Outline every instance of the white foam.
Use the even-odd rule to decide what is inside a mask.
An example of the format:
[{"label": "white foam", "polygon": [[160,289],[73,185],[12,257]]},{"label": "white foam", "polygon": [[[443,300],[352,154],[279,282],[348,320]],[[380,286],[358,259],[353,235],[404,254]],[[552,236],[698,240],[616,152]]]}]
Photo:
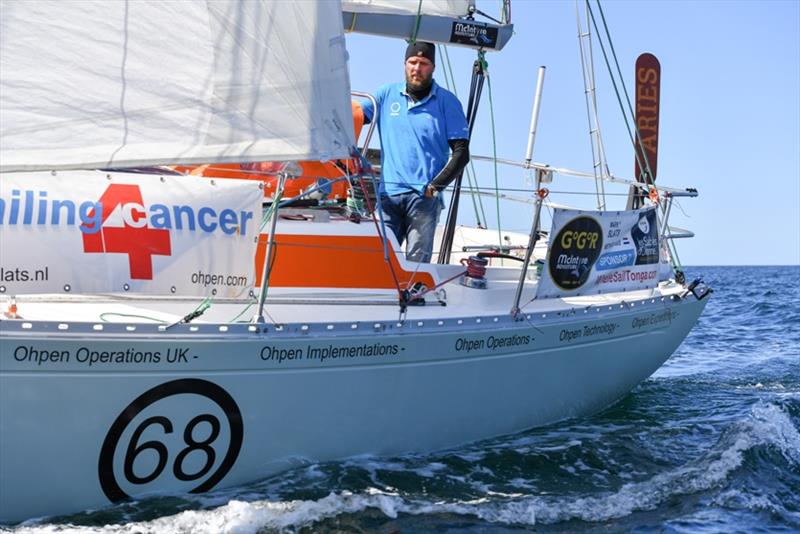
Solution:
[{"label": "white foam", "polygon": [[447,467],[445,464],[437,462],[430,462],[421,467],[413,469],[412,472],[421,477],[426,478],[432,478],[436,476]]},{"label": "white foam", "polygon": [[[496,493],[491,496],[486,487],[485,497],[469,500],[433,502],[403,497],[396,493],[370,487],[357,495],[349,492],[331,493],[322,499],[284,501],[260,500],[249,502],[234,499],[213,510],[188,511],[146,522],[91,528],[67,525],[21,526],[16,532],[49,534],[108,533],[120,534],[174,532],[179,533],[217,533],[246,534],[265,529],[297,529],[343,514],[375,509],[392,519],[400,514],[438,514],[445,513],[474,516],[486,521],[509,524],[553,523],[577,519],[587,521],[604,521],[624,517],[636,511],[654,509],[674,495],[697,493],[721,486],[732,472],[742,465],[745,453],[752,448],[765,445],[777,449],[789,463],[800,466],[800,434],[788,415],[779,405],[763,402],[754,406],[749,415],[723,433],[717,444],[701,457],[677,468],[658,474],[647,480],[624,484],[616,492],[587,497],[571,497],[560,495],[531,495],[535,488],[525,488],[525,493]],[[745,500],[747,507],[769,509],[772,503],[757,496],[746,497],[728,492],[720,494],[719,499]],[[369,470],[386,469],[387,464],[368,460]],[[388,464],[390,470],[400,469],[400,464]],[[433,473],[441,470],[435,463],[429,470]]]},{"label": "white foam", "polygon": [[730,508],[736,508],[752,510],[762,510],[774,513],[780,513],[779,509],[767,496],[761,495],[756,495],[734,489],[722,493],[713,499],[714,504]]}]

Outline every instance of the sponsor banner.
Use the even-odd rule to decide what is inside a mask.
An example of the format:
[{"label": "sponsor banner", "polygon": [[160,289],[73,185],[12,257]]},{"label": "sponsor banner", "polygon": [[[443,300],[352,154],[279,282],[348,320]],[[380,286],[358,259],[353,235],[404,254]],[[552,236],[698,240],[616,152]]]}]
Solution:
[{"label": "sponsor banner", "polygon": [[659,241],[655,206],[637,210],[612,212],[586,211],[555,209],[547,259],[537,289],[537,298],[563,297],[631,290],[655,287],[660,279],[665,279],[671,270],[665,268],[667,259]]},{"label": "sponsor banner", "polygon": [[244,180],[216,180],[183,176],[167,176],[89,171],[4,174],[0,180],[0,292],[7,294],[127,292],[176,295],[235,297],[247,293],[254,285],[254,256],[261,219],[262,192],[256,182]]}]

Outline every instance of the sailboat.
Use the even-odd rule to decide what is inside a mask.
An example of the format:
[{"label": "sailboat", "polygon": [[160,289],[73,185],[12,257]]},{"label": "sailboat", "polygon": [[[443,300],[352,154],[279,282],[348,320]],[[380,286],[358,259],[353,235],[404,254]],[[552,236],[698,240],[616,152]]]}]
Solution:
[{"label": "sailboat", "polygon": [[[491,254],[422,265],[406,260],[394,238],[382,231],[379,208],[360,214],[280,206],[284,185],[298,174],[294,162],[357,159],[343,29],[408,36],[481,48],[496,46],[511,35],[510,22],[475,22],[472,1],[396,2],[346,2],[247,2],[3,2],[0,12],[0,417],[0,521],[6,523],[106,506],[143,495],[205,492],[257,480],[305,464],[365,454],[386,455],[441,449],[590,413],[610,405],[655,371],[683,341],[703,310],[707,288],[676,277],[667,255],[668,213],[653,206],[619,212],[556,210],[541,274],[531,264],[540,230],[536,220],[521,262],[490,266]],[[264,213],[265,181],[192,176],[174,171],[179,165],[246,164],[280,160],[270,179],[276,188]],[[550,169],[538,167],[534,197],[540,210]],[[365,167],[347,177],[350,188],[373,179]]]}]

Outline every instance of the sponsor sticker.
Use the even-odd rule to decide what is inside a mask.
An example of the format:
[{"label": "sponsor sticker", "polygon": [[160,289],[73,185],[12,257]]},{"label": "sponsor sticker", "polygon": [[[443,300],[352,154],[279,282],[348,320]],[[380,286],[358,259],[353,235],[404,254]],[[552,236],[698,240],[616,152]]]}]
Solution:
[{"label": "sponsor sticker", "polygon": [[642,265],[657,264],[659,260],[659,246],[656,219],[656,213],[654,209],[650,209],[640,213],[637,224],[632,228],[631,233],[635,248],[636,254],[635,265]]},{"label": "sponsor sticker", "polygon": [[498,29],[484,24],[467,21],[459,21],[453,22],[450,39],[450,42],[454,43],[487,48],[495,48],[497,43]]},{"label": "sponsor sticker", "polygon": [[636,255],[634,250],[624,250],[622,251],[611,252],[601,255],[597,262],[596,267],[598,271],[613,269],[626,266],[633,265]]},{"label": "sponsor sticker", "polygon": [[570,221],[562,227],[551,244],[548,263],[550,276],[555,284],[560,288],[566,290],[578,289],[588,280],[590,272],[602,249],[603,233],[600,223],[592,217],[586,216],[581,216]]}]

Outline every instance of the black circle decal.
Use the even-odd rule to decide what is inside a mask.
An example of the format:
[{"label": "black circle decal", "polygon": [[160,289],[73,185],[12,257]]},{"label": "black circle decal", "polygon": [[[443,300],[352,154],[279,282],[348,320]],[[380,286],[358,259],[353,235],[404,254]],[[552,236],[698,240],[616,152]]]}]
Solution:
[{"label": "black circle decal", "polygon": [[[218,417],[209,413],[201,413],[189,421],[185,428],[173,428],[173,421],[162,415],[149,417],[140,423],[133,432],[125,451],[123,475],[129,483],[138,485],[148,483],[156,479],[166,471],[171,472],[178,481],[189,481],[201,479],[211,471],[217,457],[217,451],[212,445],[219,435],[222,427]],[[128,405],[112,424],[105,438],[99,455],[98,474],[102,490],[111,502],[118,502],[130,497],[121,487],[114,472],[114,457],[123,433],[134,418],[144,410],[158,401],[176,395],[189,394],[203,396],[219,406],[226,416],[230,432],[230,441],[221,463],[215,472],[189,492],[200,493],[211,490],[229,471],[237,459],[243,439],[243,423],[241,413],[234,399],[223,388],[209,381],[198,379],[180,379],[161,384],[145,392]],[[167,446],[163,442],[153,439],[142,442],[141,435],[151,427],[169,435],[174,431],[183,436],[184,448],[171,459]],[[146,450],[158,457],[156,466],[148,473],[135,473],[133,465],[138,455]],[[185,472],[184,460],[191,454],[204,459],[202,468],[195,472]],[[166,469],[172,459],[172,470]]]},{"label": "black circle decal", "polygon": [[548,264],[550,276],[555,284],[563,290],[574,290],[580,288],[588,279],[590,272],[602,249],[603,243],[603,234],[601,225],[593,218],[586,216],[581,216],[570,221],[562,227],[550,245],[549,259]]}]

